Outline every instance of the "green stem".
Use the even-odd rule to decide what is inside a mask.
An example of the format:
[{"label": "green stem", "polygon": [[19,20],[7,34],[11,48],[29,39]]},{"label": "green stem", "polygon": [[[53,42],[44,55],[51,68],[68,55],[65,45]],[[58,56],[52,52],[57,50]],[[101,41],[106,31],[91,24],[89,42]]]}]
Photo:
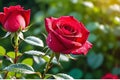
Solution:
[{"label": "green stem", "polygon": [[[14,64],[16,64],[18,59],[17,57],[19,45],[19,37],[17,33],[17,31],[14,36],[14,49],[15,55]],[[16,74],[15,72],[15,76],[16,78]]]},{"label": "green stem", "polygon": [[8,71],[7,71],[4,76],[3,79],[7,79],[6,78],[8,74]]},{"label": "green stem", "polygon": [[18,48],[17,46],[14,48],[15,52],[15,57],[14,62],[16,65],[17,61],[17,58]]},{"label": "green stem", "polygon": [[19,46],[18,48],[19,42],[19,38],[16,32],[14,38],[14,44],[15,42],[14,46],[14,50],[15,54],[14,64],[18,63],[17,62],[17,56],[18,50]]},{"label": "green stem", "polygon": [[42,77],[44,79],[46,73],[48,72],[49,68],[51,62],[54,57],[54,53],[52,53],[49,61],[46,65],[45,70]]},{"label": "green stem", "polygon": [[36,72],[35,74],[37,74],[40,78],[41,80],[42,77],[40,72]]},{"label": "green stem", "polygon": [[[19,41],[19,35],[18,37],[17,33],[15,33],[14,38],[14,49],[15,55],[14,64],[16,64],[18,59],[17,58],[18,49]],[[4,79],[7,77],[8,73],[8,70],[5,74]]]}]

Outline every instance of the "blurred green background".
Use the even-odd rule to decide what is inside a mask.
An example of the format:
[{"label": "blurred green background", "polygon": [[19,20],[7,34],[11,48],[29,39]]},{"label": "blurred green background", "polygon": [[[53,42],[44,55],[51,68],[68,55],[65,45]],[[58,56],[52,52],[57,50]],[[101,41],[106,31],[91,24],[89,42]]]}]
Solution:
[{"label": "blurred green background", "polygon": [[[49,73],[55,74],[58,73],[62,72],[70,75],[74,78],[100,78],[107,73],[110,73],[120,75],[120,0],[0,0],[0,12],[3,12],[3,7],[8,7],[8,6],[20,4],[21,5],[26,9],[31,9],[31,20],[30,24],[33,24],[29,31],[28,31],[24,33],[25,37],[28,36],[32,35],[36,36],[40,38],[45,42],[45,40],[41,34],[46,33],[45,28],[44,22],[44,18],[52,16],[55,17],[59,17],[65,15],[71,15],[75,17],[80,21],[84,23],[84,24],[90,32],[89,40],[93,45],[93,47],[86,56],[78,55],[72,55],[72,56],[77,58],[77,60],[70,60],[66,58],[64,58],[66,56],[61,56],[65,59],[60,61],[63,67],[61,67],[55,65],[50,69]],[[1,39],[0,42],[0,46],[4,47],[5,48],[7,52],[14,51],[10,42],[10,38],[5,38],[7,39]],[[21,53],[28,50],[32,49],[41,50],[40,48],[36,47],[34,47],[23,42],[20,46],[20,51]],[[4,36],[6,32],[5,32],[0,28],[0,37]],[[36,68],[36,70],[41,70],[38,68],[40,67]],[[1,24],[0,27],[1,27],[3,26]]]}]

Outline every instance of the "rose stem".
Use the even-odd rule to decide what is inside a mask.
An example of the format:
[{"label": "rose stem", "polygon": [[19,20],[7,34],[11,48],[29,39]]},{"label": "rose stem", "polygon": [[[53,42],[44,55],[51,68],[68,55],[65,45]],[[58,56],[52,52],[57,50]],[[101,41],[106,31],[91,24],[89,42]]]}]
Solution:
[{"label": "rose stem", "polygon": [[[15,42],[14,46],[14,50],[15,54],[14,64],[16,64],[17,60],[18,47],[19,42],[19,38],[16,32],[14,38],[14,44]],[[8,71],[5,73],[4,79],[7,77]],[[16,77],[16,72],[15,75]]]},{"label": "rose stem", "polygon": [[[19,47],[18,48],[19,44],[19,37],[17,33],[15,33],[14,40],[15,45],[14,43],[14,49],[15,55],[14,64],[16,64],[18,59],[17,58],[18,49]],[[15,76],[16,78],[16,74],[15,72]]]},{"label": "rose stem", "polygon": [[49,61],[46,65],[45,70],[42,77],[44,80],[45,75],[49,69],[49,66],[51,62],[54,57],[54,53],[52,53]]},{"label": "rose stem", "polygon": [[4,78],[2,79],[6,79],[6,78],[8,74],[8,70],[5,74]]},{"label": "rose stem", "polygon": [[14,44],[14,49],[15,55],[14,64],[18,63],[17,62],[17,58],[18,48],[19,42],[19,38],[17,34],[18,33],[15,33],[14,40],[15,46]]}]

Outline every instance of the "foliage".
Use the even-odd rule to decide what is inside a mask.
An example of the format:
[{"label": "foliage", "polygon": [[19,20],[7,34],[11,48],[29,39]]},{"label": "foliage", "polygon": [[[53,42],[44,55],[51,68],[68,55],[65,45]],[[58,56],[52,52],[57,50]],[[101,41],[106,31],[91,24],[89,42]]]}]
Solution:
[{"label": "foliage", "polygon": [[[17,64],[13,65],[12,65],[14,61],[15,56],[11,44],[9,37],[10,33],[6,33],[1,27],[0,30],[0,61],[0,78],[4,78],[4,73],[8,74],[7,78],[13,78],[15,77],[11,77],[16,75],[17,78],[39,78],[41,77],[41,73],[44,73],[44,69],[46,64],[50,61],[51,52],[46,45],[45,38],[46,40],[46,34],[42,34],[47,32],[45,32],[44,18],[47,17],[53,16],[55,17],[59,17],[63,15],[71,15],[75,17],[79,20],[84,23],[87,28],[90,32],[89,41],[93,43],[93,47],[86,56],[78,55],[69,55],[76,59],[71,59],[64,55],[56,55],[55,54],[56,58],[53,58],[52,63],[50,66],[52,67],[45,76],[45,78],[54,78],[59,77],[61,80],[61,75],[64,79],[68,78],[71,79],[70,75],[74,78],[88,78],[86,79],[95,78],[100,78],[105,74],[109,72],[115,74],[120,75],[120,57],[119,59],[120,53],[119,55],[120,49],[120,0],[30,0],[32,1],[26,0],[1,0],[0,3],[0,11],[2,11],[3,7],[13,5],[19,4],[23,6],[28,9],[30,8],[32,12],[31,16],[31,24],[32,24],[30,28],[27,32],[24,33],[25,37],[25,40],[21,42],[20,46],[19,47],[19,52],[18,57],[20,57]],[[33,71],[34,74],[27,74],[29,75],[23,74],[24,70]],[[5,33],[7,38],[3,39],[3,37]],[[17,65],[21,65],[23,67],[17,67]],[[65,75],[61,74],[57,74],[60,73],[66,73]],[[38,47],[37,44],[42,44]],[[43,43],[45,47],[43,50]],[[16,72],[20,72],[23,71],[22,73],[18,73]],[[14,68],[19,70],[13,70]],[[30,36],[33,35],[32,37]],[[37,38],[34,37],[36,36]],[[26,44],[29,43],[31,44]],[[1,71],[4,70],[6,71]],[[11,72],[6,72],[9,71]],[[53,74],[55,75],[50,75]]]}]

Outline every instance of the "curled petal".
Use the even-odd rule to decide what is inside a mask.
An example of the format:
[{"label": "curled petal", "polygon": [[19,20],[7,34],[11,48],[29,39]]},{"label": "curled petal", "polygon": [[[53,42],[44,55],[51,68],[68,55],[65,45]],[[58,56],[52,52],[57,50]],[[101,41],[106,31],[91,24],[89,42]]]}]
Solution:
[{"label": "curled petal", "polygon": [[46,29],[48,33],[55,28],[53,25],[53,23],[56,19],[57,21],[57,18],[49,17],[51,18],[45,18],[45,23]]},{"label": "curled petal", "polygon": [[76,55],[84,54],[85,56],[88,52],[90,48],[91,49],[92,48],[92,44],[90,42],[86,41],[84,45],[81,47],[77,49],[66,50],[62,52],[68,54],[70,53]]},{"label": "curled petal", "polygon": [[23,9],[24,8],[19,5],[15,5],[17,6],[4,7],[4,13],[9,14],[10,12],[17,11],[22,11]]},{"label": "curled petal", "polygon": [[76,48],[77,46],[77,48],[82,46],[82,44],[78,42],[73,41],[69,39],[65,38],[59,34],[53,31],[53,32],[56,37],[57,39],[58,37],[58,39],[61,43],[63,45],[67,48],[65,49],[70,49],[74,47]]},{"label": "curled petal", "polygon": [[63,44],[61,44],[61,43],[56,37],[53,33],[49,33],[46,41],[50,49],[51,49],[55,52],[60,52],[61,50],[65,50],[65,46],[64,48]]},{"label": "curled petal", "polygon": [[26,25],[27,27],[30,21],[30,11],[32,10],[28,9],[30,10],[26,10],[22,11],[23,16],[26,22]]}]

